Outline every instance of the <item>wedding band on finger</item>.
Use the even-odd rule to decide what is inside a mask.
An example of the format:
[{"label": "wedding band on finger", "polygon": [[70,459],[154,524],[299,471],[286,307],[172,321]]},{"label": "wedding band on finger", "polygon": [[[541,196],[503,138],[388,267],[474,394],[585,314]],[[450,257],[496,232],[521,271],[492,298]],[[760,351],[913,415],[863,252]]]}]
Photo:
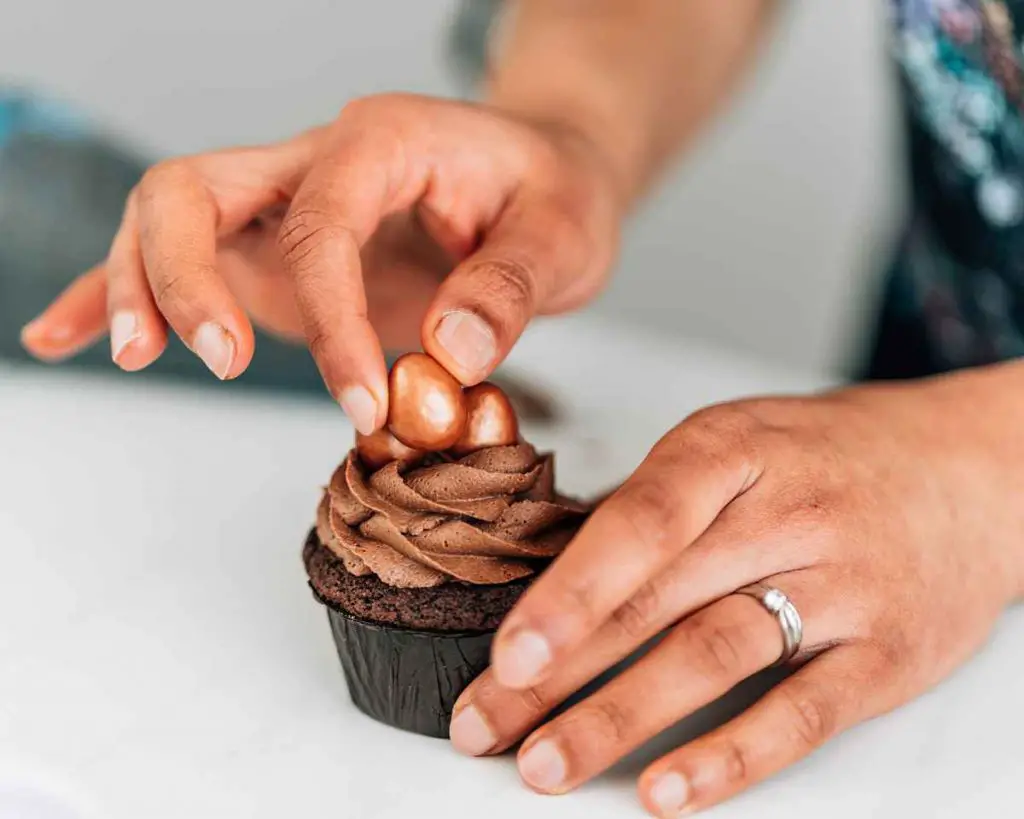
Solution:
[{"label": "wedding band on finger", "polygon": [[803,636],[803,625],[800,615],[792,601],[780,590],[759,582],[739,589],[736,593],[747,595],[755,599],[771,614],[775,617],[780,627],[783,639],[783,652],[774,665],[781,665],[792,659],[799,651]]}]

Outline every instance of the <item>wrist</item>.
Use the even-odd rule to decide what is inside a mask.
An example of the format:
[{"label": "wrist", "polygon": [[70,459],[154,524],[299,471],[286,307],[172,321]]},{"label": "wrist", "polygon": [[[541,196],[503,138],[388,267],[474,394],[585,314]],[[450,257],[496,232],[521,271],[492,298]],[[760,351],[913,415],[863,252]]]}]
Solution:
[{"label": "wrist", "polygon": [[[651,174],[653,133],[657,117],[653,100],[659,82],[628,47],[622,52],[624,41],[638,47],[644,43],[643,25],[637,25],[636,11],[615,2],[594,4],[586,22],[582,22],[574,6],[551,0],[504,0],[491,28],[483,101],[495,110],[537,127],[586,150],[607,169],[627,210],[637,200]],[[618,57],[603,53],[602,43]]]},{"label": "wrist", "polygon": [[631,210],[643,189],[645,178],[644,159],[646,155],[645,140],[639,125],[621,122],[629,117],[624,113],[618,117],[604,115],[601,104],[585,99],[585,93],[575,100],[570,100],[553,89],[549,91],[533,87],[527,89],[493,86],[485,98],[487,106],[501,114],[513,118],[542,132],[560,147],[581,158],[608,179],[624,214]]},{"label": "wrist", "polygon": [[775,0],[723,3],[718,0],[629,0],[589,0],[584,13],[577,0],[502,0],[503,13],[491,28],[489,67],[486,79],[486,100],[496,108],[526,120],[561,124],[582,136],[605,158],[630,206],[652,184],[669,160],[691,142],[714,114],[755,52]]},{"label": "wrist", "polygon": [[[954,441],[958,438],[968,443],[968,457],[961,472],[972,477],[964,490],[967,494],[963,508],[980,510],[982,525],[990,529],[985,540],[991,540],[996,565],[1006,581],[1009,602],[1024,600],[1024,438],[1020,427],[1021,409],[1024,404],[1024,359],[966,370],[935,379],[929,389],[938,411],[955,421],[946,427],[946,433]],[[974,464],[981,466],[977,473],[969,468]]]},{"label": "wrist", "polygon": [[605,199],[613,202],[617,219],[621,221],[626,218],[637,199],[638,194],[634,176],[624,164],[623,158],[615,146],[600,133],[600,129],[592,127],[584,120],[564,113],[549,114],[540,109],[528,109],[491,103],[489,107],[501,116],[508,118],[531,130],[554,150],[559,162],[568,162],[606,194]]}]

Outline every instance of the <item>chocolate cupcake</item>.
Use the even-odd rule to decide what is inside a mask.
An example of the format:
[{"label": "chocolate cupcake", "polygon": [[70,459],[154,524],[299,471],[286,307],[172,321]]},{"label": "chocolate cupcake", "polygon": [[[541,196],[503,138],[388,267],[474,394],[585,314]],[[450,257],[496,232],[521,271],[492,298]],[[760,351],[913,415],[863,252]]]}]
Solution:
[{"label": "chocolate cupcake", "polygon": [[[540,453],[515,435],[516,443],[484,446],[461,456],[465,442],[444,452],[403,454],[404,459],[379,463],[380,448],[353,448],[335,472],[320,502],[316,525],[307,540],[303,556],[315,597],[325,605],[352,700],[366,714],[386,724],[428,736],[447,737],[452,709],[463,688],[488,666],[493,632],[537,574],[564,549],[585,518],[587,506],[556,493],[553,455]],[[472,411],[466,425],[473,428]]]}]

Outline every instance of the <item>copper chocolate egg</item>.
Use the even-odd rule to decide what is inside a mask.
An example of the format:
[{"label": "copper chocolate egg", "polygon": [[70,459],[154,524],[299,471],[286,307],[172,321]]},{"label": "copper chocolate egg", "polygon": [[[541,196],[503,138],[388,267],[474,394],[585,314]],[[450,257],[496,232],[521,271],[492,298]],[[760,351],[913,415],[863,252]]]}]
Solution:
[{"label": "copper chocolate egg", "polygon": [[493,384],[485,382],[465,390],[465,398],[468,416],[466,426],[461,437],[450,449],[454,454],[463,455],[486,447],[511,445],[518,441],[518,422],[512,405],[509,399],[501,389]]},{"label": "copper chocolate egg", "polygon": [[421,353],[412,353],[400,357],[393,366],[389,378],[389,406],[388,429],[405,445],[417,449],[436,451],[447,449],[460,438],[466,423],[466,405],[461,385],[453,376],[431,357]]},{"label": "copper chocolate egg", "polygon": [[416,463],[427,454],[422,451],[408,447],[400,441],[386,429],[381,429],[368,436],[356,433],[356,448],[360,461],[371,470],[376,470],[393,461],[398,461],[404,464]]}]

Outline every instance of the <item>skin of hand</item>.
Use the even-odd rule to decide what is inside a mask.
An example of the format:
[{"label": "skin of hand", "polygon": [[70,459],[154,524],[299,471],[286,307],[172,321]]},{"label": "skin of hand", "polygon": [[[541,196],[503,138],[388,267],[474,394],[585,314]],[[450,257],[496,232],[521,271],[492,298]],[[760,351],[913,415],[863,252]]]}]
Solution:
[{"label": "skin of hand", "polygon": [[406,350],[417,342],[467,386],[484,380],[505,356],[532,317],[577,308],[600,291],[615,252],[624,203],[611,171],[588,139],[563,124],[536,123],[488,107],[394,93],[349,103],[333,124],[267,147],[223,151],[163,162],[150,169],[131,195],[107,260],[75,281],[21,336],[26,348],[42,359],[58,359],[77,352],[109,332],[114,361],[127,371],[149,366],[164,351],[169,327],[222,379],[237,377],[247,368],[255,348],[251,319],[275,334],[307,341],[327,386],[362,433],[381,427],[387,418],[387,377],[381,344]]},{"label": "skin of hand", "polygon": [[221,378],[238,377],[255,352],[251,320],[271,332],[308,343],[329,390],[363,434],[384,425],[389,407],[382,344],[395,352],[421,346],[467,386],[484,380],[505,356],[532,316],[570,310],[587,302],[600,290],[615,252],[623,216],[665,163],[710,117],[748,61],[775,0],[632,0],[592,0],[582,14],[578,0],[518,0],[501,54],[488,75],[485,106],[396,94],[368,97],[347,105],[335,122],[276,145],[218,152],[164,162],[151,169],[131,194],[107,260],[75,281],[22,335],[23,346],[40,358],[54,361],[74,354],[109,332],[113,359],[125,370],[141,370],[161,355],[170,328]]},{"label": "skin of hand", "polygon": [[[671,817],[712,806],[788,766],[856,723],[884,713],[936,685],[982,646],[1003,609],[1024,594],[1024,470],[1024,440],[1019,431],[1019,395],[1024,382],[1024,363],[1010,363],[927,381],[857,387],[809,398],[757,399],[719,405],[695,413],[663,438],[627,482],[599,507],[566,552],[528,590],[496,634],[492,667],[466,689],[455,709],[451,735],[456,748],[471,755],[497,754],[524,739],[517,761],[524,782],[541,793],[564,793],[594,777],[646,741],[781,657],[781,626],[758,601],[734,591],[759,580],[786,593],[803,618],[804,637],[792,674],[743,715],[653,763],[639,778],[640,800],[654,816]],[[631,667],[579,704],[541,726],[551,709],[662,631],[665,639]]]}]

